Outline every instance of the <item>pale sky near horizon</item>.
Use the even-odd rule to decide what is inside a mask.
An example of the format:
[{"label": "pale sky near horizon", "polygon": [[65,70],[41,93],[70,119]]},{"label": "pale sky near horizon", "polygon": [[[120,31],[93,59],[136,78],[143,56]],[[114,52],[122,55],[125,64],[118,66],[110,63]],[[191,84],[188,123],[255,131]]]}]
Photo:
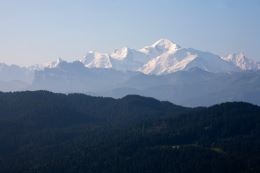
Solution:
[{"label": "pale sky near horizon", "polygon": [[149,45],[161,38],[167,38],[175,42],[183,47],[190,47],[223,55],[234,52],[243,52],[250,58],[260,61],[260,0],[140,0],[28,0],[0,0],[0,62],[11,64],[28,65],[52,61],[60,57],[69,60],[83,57],[88,51],[93,50],[104,52],[111,52],[113,49],[125,46],[133,48],[140,48],[146,45]]}]

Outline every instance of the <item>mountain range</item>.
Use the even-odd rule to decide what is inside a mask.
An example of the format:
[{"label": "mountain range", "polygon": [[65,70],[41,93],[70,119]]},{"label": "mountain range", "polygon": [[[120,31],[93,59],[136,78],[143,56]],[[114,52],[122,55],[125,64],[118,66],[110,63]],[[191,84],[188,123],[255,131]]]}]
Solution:
[{"label": "mountain range", "polygon": [[[221,57],[212,53],[198,50],[191,48],[183,48],[177,44],[172,42],[167,39],[161,39],[151,45],[137,50],[125,47],[121,49],[116,49],[110,54],[106,53],[102,53],[90,51],[84,58],[79,60],[85,67],[90,68],[103,68],[112,69],[120,71],[136,71],[141,72],[145,74],[152,75],[150,74],[159,75],[168,74],[173,73],[179,71],[184,71],[196,67],[209,72],[219,73],[220,72],[231,72],[245,70],[256,70],[260,69],[260,63],[255,62],[252,60],[247,58],[243,53],[237,54],[230,54],[225,57]],[[46,66],[54,69],[62,60],[58,59],[57,61]]]},{"label": "mountain range", "polygon": [[137,50],[125,47],[121,49],[116,49],[111,53],[102,53],[91,51],[86,54],[84,58],[69,62],[61,59],[44,65],[36,65],[28,67],[20,67],[16,65],[12,65],[0,64],[0,90],[5,91],[30,90],[48,90],[56,92],[70,93],[74,92],[85,93],[99,96],[122,97],[129,94],[136,94],[153,97],[161,100],[165,100],[173,102],[177,104],[188,106],[206,106],[227,101],[245,101],[260,105],[260,71],[260,63],[247,58],[243,53],[234,54],[230,54],[224,57],[219,56],[213,53],[198,50],[191,48],[183,48],[179,45],[167,39],[161,39],[153,44]]}]

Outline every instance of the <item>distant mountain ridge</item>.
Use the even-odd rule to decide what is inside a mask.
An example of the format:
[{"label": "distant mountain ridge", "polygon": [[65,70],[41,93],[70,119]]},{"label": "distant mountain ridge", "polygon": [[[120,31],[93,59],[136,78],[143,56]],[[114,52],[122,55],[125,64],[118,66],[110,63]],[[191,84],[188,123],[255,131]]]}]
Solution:
[{"label": "distant mountain ridge", "polygon": [[157,99],[170,101],[174,103],[186,106],[207,106],[227,101],[244,101],[260,105],[260,70],[260,64],[248,58],[243,54],[231,54],[225,57],[221,57],[212,53],[189,48],[183,48],[179,45],[167,39],[161,39],[154,43],[137,50],[125,47],[121,49],[117,49],[110,53],[102,53],[90,51],[84,58],[75,61],[69,62],[59,58],[55,61],[47,64],[33,66],[26,68],[13,65],[0,64],[0,91],[7,91],[38,90],[46,90],[64,93],[85,93],[97,96],[106,96],[119,98],[129,94],[135,94],[152,97]]},{"label": "distant mountain ridge", "polygon": [[[219,56],[213,53],[198,50],[191,48],[183,48],[179,45],[167,39],[161,39],[150,45],[137,50],[126,47],[120,49],[116,49],[111,53],[102,53],[93,51],[89,51],[83,59],[74,60],[83,64],[87,68],[100,68],[111,69],[119,71],[136,71],[141,72],[145,74],[151,75],[160,75],[173,73],[179,71],[183,71],[188,70],[192,68],[200,68],[206,71],[215,73],[224,72],[232,72],[250,70],[260,70],[260,63],[252,60],[248,58],[242,53],[236,53],[230,54],[224,57]],[[47,64],[36,65],[28,67],[27,70],[32,72],[37,70],[38,71],[44,70],[46,68],[55,68],[61,63],[66,61],[59,58],[55,61]],[[3,66],[6,64],[0,64],[0,72],[4,72]],[[26,67],[21,67],[21,69],[26,69]],[[67,62],[70,63],[75,63],[73,62]]]},{"label": "distant mountain ridge", "polygon": [[232,53],[234,54],[230,54],[222,58],[226,61],[229,62],[230,62],[237,66],[238,67],[242,70],[246,71],[247,70],[255,70],[260,69],[260,63],[258,63],[246,57],[244,53]]},{"label": "distant mountain ridge", "polygon": [[146,46],[138,50],[133,49],[125,47],[121,49],[117,49],[110,54],[106,53],[92,52],[94,51],[89,52],[81,61],[86,67],[91,68],[110,68],[115,70],[124,71],[138,71],[149,75],[152,74],[158,75],[174,73],[174,72],[186,70],[197,67],[209,72],[219,73],[220,72],[231,72],[243,70],[258,70],[260,67],[256,62],[247,58],[243,55],[243,58],[241,58],[235,54],[233,54],[233,58],[227,57],[229,56],[223,58],[210,52],[206,52],[190,48],[183,48],[179,45],[167,39],[161,39],[149,46]]}]

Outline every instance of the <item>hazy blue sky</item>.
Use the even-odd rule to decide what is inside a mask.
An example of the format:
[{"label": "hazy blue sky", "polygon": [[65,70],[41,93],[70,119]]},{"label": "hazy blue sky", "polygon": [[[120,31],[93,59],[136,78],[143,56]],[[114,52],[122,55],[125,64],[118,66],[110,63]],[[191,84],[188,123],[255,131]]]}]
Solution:
[{"label": "hazy blue sky", "polygon": [[82,56],[90,50],[97,50],[103,52],[109,52],[116,48],[124,46],[135,48],[139,48],[152,43],[160,38],[168,38],[184,47],[190,47],[213,52],[220,55],[224,55],[230,52],[245,52],[248,57],[260,60],[260,0],[0,0],[0,62],[12,63],[26,65],[51,61],[59,57],[70,60]]}]

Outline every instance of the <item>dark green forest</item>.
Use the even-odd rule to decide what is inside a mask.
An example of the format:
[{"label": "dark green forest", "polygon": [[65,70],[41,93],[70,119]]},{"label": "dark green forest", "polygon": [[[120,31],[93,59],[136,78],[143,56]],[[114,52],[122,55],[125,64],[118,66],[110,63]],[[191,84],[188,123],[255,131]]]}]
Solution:
[{"label": "dark green forest", "polygon": [[130,95],[120,99],[93,97],[81,94],[58,94],[44,91],[0,93],[0,173],[192,173],[260,173],[260,107],[246,103],[238,102],[221,104],[210,107],[188,108],[175,105],[169,102],[163,102],[150,98],[134,95]]}]

